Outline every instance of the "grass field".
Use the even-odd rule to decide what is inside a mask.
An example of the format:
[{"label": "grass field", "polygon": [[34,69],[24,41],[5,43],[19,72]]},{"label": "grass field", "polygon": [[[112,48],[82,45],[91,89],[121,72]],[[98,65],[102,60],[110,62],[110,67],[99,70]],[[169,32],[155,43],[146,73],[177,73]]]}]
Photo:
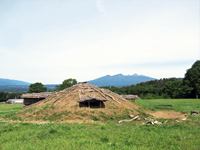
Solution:
[{"label": "grass field", "polygon": [[7,118],[5,117],[10,116],[16,112],[22,109],[23,109],[23,104],[6,104],[0,103],[0,118]]},{"label": "grass field", "polygon": [[[154,125],[150,126],[146,125],[141,125],[141,123],[137,123],[131,122],[119,124],[113,121],[109,121],[104,124],[97,124],[87,123],[77,124],[73,123],[55,124],[51,123],[45,124],[13,123],[0,122],[0,149],[5,150],[15,149],[24,150],[24,149],[31,150],[55,149],[60,150],[105,150],[110,149],[117,150],[115,149],[124,150],[146,150],[150,149],[191,150],[200,150],[200,116],[190,116],[189,119],[183,122],[175,123],[169,122],[162,125]],[[200,111],[200,100],[187,100],[183,99],[181,100],[144,100],[136,101],[136,103],[146,109],[156,110],[165,109],[156,106],[162,104],[170,104],[173,106],[169,109],[177,110],[188,114],[190,110],[195,110]],[[10,105],[0,104],[0,118],[4,118],[11,115],[16,111],[22,109],[22,105]]]},{"label": "grass field", "polygon": [[[190,113],[191,110],[196,110],[200,111],[200,99],[156,99],[154,100],[139,100],[135,101],[136,104],[141,106],[145,109],[154,110],[152,111],[161,110],[172,110],[179,111],[183,113]],[[160,106],[161,105],[172,105],[172,107]]]}]

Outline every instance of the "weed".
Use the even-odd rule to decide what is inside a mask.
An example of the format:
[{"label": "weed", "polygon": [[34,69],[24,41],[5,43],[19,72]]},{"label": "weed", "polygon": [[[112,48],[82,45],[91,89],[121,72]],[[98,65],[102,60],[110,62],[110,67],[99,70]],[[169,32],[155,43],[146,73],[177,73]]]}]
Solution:
[{"label": "weed", "polygon": [[19,120],[22,121],[23,119],[21,117],[17,116],[13,116],[9,119],[15,120]]},{"label": "weed", "polygon": [[114,115],[117,116],[117,112],[115,111],[114,110]]},{"label": "weed", "polygon": [[106,130],[106,127],[105,126],[101,126],[101,130]]},{"label": "weed", "polygon": [[79,115],[79,112],[77,111],[75,112],[74,113],[74,114]]},{"label": "weed", "polygon": [[90,112],[94,114],[96,112],[94,110]]},{"label": "weed", "polygon": [[100,138],[101,141],[105,143],[109,142],[109,140],[107,136],[105,137]]},{"label": "weed", "polygon": [[81,113],[83,114],[79,114],[82,116],[84,116],[82,117],[89,115],[86,113]]},{"label": "weed", "polygon": [[106,115],[104,114],[106,113],[100,115],[100,117],[104,119],[104,121],[110,120],[108,119],[110,118]]},{"label": "weed", "polygon": [[50,107],[48,103],[47,105],[43,106],[42,109],[43,110],[45,110]]},{"label": "weed", "polygon": [[143,118],[149,117],[150,116],[143,111],[140,111],[140,116]]},{"label": "weed", "polygon": [[50,129],[49,133],[52,134],[57,133],[57,130],[53,129]]},{"label": "weed", "polygon": [[23,114],[26,114],[28,112],[32,112],[36,110],[36,107],[29,107],[31,108],[26,108],[23,112]]},{"label": "weed", "polygon": [[56,106],[52,105],[48,108],[54,109],[55,107]]},{"label": "weed", "polygon": [[114,120],[115,117],[112,115],[110,117],[111,120]]},{"label": "weed", "polygon": [[105,115],[105,112],[101,111],[100,110],[100,114]]},{"label": "weed", "polygon": [[67,116],[69,116],[69,113],[71,112],[65,111],[59,114]]},{"label": "weed", "polygon": [[89,116],[95,121],[99,121],[101,119],[99,117],[92,115]]}]

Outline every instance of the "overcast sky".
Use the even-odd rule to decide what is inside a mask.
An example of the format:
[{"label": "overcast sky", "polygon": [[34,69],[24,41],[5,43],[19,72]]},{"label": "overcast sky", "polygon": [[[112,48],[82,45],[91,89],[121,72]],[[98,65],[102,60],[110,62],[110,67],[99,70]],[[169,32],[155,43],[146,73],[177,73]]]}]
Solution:
[{"label": "overcast sky", "polygon": [[183,77],[187,70],[196,60],[200,59],[199,39],[199,28],[200,23],[199,10],[200,0],[31,0],[0,0],[0,7],[0,78],[15,79],[32,83],[37,82],[41,82],[44,84],[60,83],[64,80],[70,78],[75,78],[80,82],[94,79],[106,75],[112,75],[121,73],[125,75],[140,74],[156,78]]}]

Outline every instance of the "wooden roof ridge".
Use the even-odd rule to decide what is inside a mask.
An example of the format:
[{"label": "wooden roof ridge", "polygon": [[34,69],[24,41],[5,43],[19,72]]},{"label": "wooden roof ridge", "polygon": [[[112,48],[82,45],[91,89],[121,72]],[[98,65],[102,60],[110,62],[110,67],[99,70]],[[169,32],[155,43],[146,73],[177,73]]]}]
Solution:
[{"label": "wooden roof ridge", "polygon": [[80,96],[79,101],[79,102],[90,101],[94,100],[101,101],[108,101],[104,98],[100,97],[96,95],[87,95],[85,96]]}]

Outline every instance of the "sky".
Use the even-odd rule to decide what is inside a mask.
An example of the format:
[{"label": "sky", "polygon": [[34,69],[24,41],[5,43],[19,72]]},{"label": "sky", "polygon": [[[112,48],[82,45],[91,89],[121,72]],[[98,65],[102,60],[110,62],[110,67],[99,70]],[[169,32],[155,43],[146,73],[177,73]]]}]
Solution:
[{"label": "sky", "polygon": [[36,0],[32,1],[22,0],[0,0],[0,7],[0,78],[21,80],[32,83],[39,82],[46,84],[60,84],[64,79],[73,78],[80,82],[87,81],[107,75],[113,75],[121,73],[125,75],[131,75],[133,74],[144,75],[155,78],[184,77],[186,70],[190,68],[196,60],[200,59],[200,0],[98,0]]}]

